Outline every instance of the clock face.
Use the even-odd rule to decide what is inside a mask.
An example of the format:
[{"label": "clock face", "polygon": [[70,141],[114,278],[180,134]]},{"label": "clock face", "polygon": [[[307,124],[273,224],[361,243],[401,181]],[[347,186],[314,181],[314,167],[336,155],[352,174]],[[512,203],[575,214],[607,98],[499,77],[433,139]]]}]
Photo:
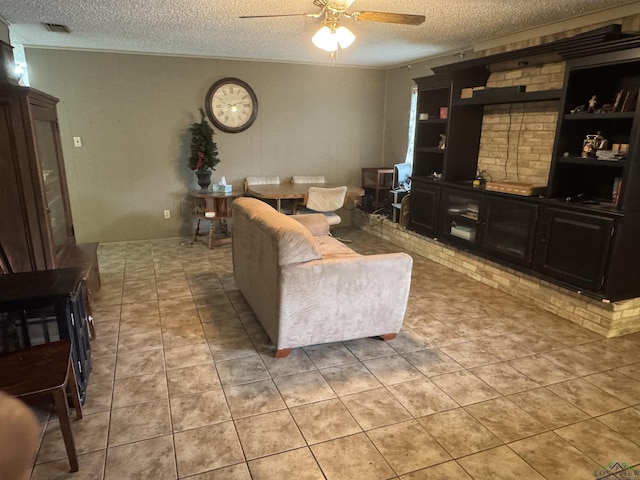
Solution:
[{"label": "clock face", "polygon": [[253,123],[257,115],[258,104],[255,94],[249,85],[241,80],[234,78],[226,78],[216,82],[208,91],[205,104],[205,108],[209,118],[216,127],[224,132],[233,133],[237,133],[245,130]]}]

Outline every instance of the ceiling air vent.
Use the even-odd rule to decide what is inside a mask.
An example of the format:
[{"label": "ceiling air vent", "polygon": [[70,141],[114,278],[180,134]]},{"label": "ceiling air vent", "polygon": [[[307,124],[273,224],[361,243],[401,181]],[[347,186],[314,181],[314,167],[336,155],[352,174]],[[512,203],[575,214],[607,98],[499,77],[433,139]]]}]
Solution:
[{"label": "ceiling air vent", "polygon": [[48,30],[52,32],[63,33],[70,33],[70,30],[66,25],[49,23],[43,23],[43,24],[46,28]]}]

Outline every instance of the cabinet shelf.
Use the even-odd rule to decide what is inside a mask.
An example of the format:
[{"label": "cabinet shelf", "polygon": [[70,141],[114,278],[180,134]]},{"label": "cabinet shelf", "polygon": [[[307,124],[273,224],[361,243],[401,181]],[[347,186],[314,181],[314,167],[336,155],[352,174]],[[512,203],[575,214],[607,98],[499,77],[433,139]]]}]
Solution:
[{"label": "cabinet shelf", "polygon": [[203,214],[194,213],[190,215],[194,218],[204,220],[226,220],[230,218],[232,217],[229,215],[220,215],[216,214],[216,216],[212,217],[207,217],[207,216]]},{"label": "cabinet shelf", "polygon": [[434,118],[428,118],[430,119],[422,120],[418,120],[419,125],[420,124],[439,124],[443,125],[447,123],[447,119]]},{"label": "cabinet shelf", "polygon": [[589,166],[605,167],[624,168],[626,161],[624,160],[619,160],[615,161],[611,160],[602,160],[590,158],[585,158],[577,156],[570,156],[568,157],[560,156],[556,158],[559,163]]},{"label": "cabinet shelf", "polygon": [[57,203],[62,201],[63,199],[61,194],[57,194],[48,199],[48,206],[50,209]]},{"label": "cabinet shelf", "polygon": [[45,187],[48,187],[57,183],[59,183],[59,179],[57,173],[51,173],[47,172],[45,175],[43,172],[43,176]]},{"label": "cabinet shelf", "polygon": [[574,121],[604,120],[634,119],[635,114],[634,110],[629,112],[623,112],[601,113],[593,113],[563,114],[563,120]]},{"label": "cabinet shelf", "polygon": [[552,198],[548,200],[549,204],[557,206],[562,205],[571,205],[572,209],[578,210],[582,210],[589,213],[604,212],[619,217],[623,216],[617,211],[617,204],[608,200],[600,200],[596,199],[591,201],[574,203],[570,202],[567,202],[565,198]]},{"label": "cabinet shelf", "polygon": [[498,95],[494,98],[484,98],[456,99],[451,103],[455,106],[490,105],[513,103],[520,103],[551,100],[557,100],[561,98],[562,94],[562,90],[558,89],[550,90],[504,94]]}]

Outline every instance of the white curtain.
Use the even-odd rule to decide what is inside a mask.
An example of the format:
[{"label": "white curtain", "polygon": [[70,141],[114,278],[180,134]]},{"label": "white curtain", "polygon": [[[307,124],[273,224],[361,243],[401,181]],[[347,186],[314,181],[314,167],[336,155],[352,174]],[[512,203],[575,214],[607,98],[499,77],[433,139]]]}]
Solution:
[{"label": "white curtain", "polygon": [[411,163],[412,165],[414,154],[414,144],[416,123],[417,109],[417,105],[418,91],[417,86],[413,85],[411,89],[411,98],[409,116],[408,139],[408,146],[405,161],[407,163]]}]

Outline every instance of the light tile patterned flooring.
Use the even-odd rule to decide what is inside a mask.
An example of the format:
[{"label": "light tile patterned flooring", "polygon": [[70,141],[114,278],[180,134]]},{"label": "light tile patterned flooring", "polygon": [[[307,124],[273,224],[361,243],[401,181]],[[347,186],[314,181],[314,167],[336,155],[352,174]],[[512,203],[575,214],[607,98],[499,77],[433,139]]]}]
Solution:
[{"label": "light tile patterned flooring", "polygon": [[[603,467],[614,461],[633,467],[640,464],[640,334],[607,339],[414,255],[413,283],[403,330],[395,340],[366,339],[294,349],[288,359],[273,359],[274,347],[234,284],[230,246],[209,250],[202,244],[191,245],[178,239],[100,245],[99,255],[103,289],[96,295],[95,315],[98,338],[92,341],[93,365],[83,420],[72,422],[81,470],[71,475],[56,418],[43,422],[44,436],[31,479],[119,480],[130,479],[254,480],[287,478],[299,480],[550,479],[593,479],[607,476]],[[357,230],[345,230],[340,236],[353,238],[352,247],[364,254],[399,250],[395,246]],[[621,476],[607,478],[640,478],[628,470]]]}]

